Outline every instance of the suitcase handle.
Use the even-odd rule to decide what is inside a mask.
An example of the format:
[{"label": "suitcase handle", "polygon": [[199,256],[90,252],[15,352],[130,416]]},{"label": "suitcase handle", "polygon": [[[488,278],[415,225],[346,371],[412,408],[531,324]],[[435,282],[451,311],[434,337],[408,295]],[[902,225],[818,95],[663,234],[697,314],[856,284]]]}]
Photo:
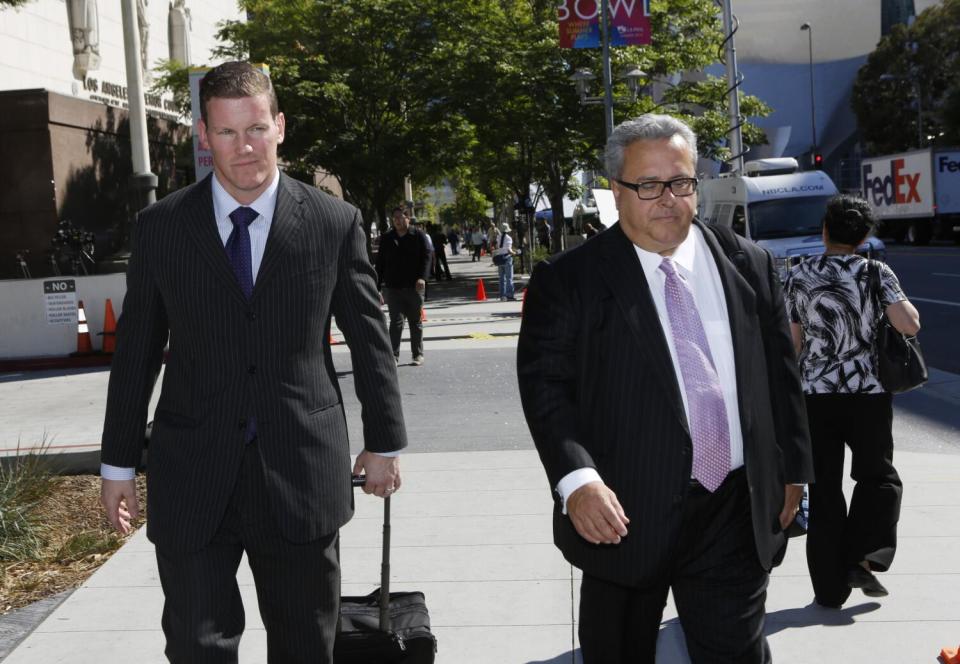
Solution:
[{"label": "suitcase handle", "polygon": [[[391,532],[390,519],[390,496],[385,496],[383,500],[384,506],[381,573],[381,583],[379,603],[379,622],[380,630],[387,633],[392,631],[391,619],[389,613],[390,555],[391,541],[390,536]],[[361,487],[365,485],[366,475],[351,475],[351,487]]]}]

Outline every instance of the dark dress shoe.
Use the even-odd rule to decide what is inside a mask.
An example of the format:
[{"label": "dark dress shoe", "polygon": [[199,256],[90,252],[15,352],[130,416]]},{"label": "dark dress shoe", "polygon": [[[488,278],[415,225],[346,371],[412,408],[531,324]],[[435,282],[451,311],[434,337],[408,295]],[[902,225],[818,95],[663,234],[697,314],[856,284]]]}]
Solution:
[{"label": "dark dress shoe", "polygon": [[848,572],[847,577],[848,586],[852,588],[860,588],[865,595],[869,597],[883,597],[889,594],[887,590],[880,582],[873,573],[865,569],[861,565],[853,566]]},{"label": "dark dress shoe", "polygon": [[842,606],[842,602],[832,602],[823,600],[815,597],[814,601],[816,605],[823,608],[836,609],[840,609]]}]

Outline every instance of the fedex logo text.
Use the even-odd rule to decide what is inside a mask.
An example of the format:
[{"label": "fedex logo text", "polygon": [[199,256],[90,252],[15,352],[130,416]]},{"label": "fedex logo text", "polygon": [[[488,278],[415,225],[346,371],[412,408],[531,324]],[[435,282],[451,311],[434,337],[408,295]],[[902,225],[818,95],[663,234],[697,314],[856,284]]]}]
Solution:
[{"label": "fedex logo text", "polygon": [[873,164],[864,164],[863,169],[863,193],[875,206],[899,204],[922,203],[917,187],[922,173],[913,173],[903,172],[904,159],[894,159],[890,162],[890,174],[884,177],[872,177]]}]

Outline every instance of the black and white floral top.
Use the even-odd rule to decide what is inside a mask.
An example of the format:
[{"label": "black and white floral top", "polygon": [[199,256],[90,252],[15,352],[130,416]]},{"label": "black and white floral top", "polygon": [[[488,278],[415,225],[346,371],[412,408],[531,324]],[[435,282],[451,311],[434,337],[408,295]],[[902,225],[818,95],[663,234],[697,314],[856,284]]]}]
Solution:
[{"label": "black and white floral top", "polygon": [[[801,325],[803,332],[803,346],[799,357],[804,393],[811,394],[880,393],[884,391],[876,377],[873,348],[877,313],[869,276],[868,261],[857,255],[823,255],[808,258],[793,267],[785,283],[785,297],[791,321]],[[883,307],[906,298],[893,271],[885,263],[878,263],[881,286],[879,296]]]}]

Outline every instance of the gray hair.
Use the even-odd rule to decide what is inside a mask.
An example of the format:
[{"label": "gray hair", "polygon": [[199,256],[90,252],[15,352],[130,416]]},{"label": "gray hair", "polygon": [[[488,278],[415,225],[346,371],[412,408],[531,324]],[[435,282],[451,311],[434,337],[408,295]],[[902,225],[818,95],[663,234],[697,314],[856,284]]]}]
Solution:
[{"label": "gray hair", "polygon": [[698,159],[696,135],[685,122],[668,115],[650,113],[623,122],[615,127],[607,142],[604,153],[604,164],[607,177],[614,179],[620,178],[622,174],[625,148],[637,141],[667,140],[679,135],[687,144],[692,164],[695,169]]}]

